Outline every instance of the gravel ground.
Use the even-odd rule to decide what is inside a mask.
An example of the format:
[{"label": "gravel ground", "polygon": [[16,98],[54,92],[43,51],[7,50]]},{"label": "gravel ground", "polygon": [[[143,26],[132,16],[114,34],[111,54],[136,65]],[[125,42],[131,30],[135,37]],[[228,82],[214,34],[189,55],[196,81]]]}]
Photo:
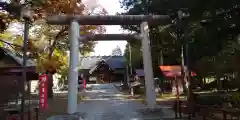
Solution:
[{"label": "gravel ground", "polygon": [[161,120],[164,118],[162,117],[172,119],[173,117],[172,111],[168,108],[164,108],[160,106],[161,110],[157,109],[156,111],[148,111],[150,110],[146,109],[146,106],[141,103],[134,100],[130,100],[126,99],[125,95],[121,94],[118,89],[116,89],[114,85],[110,84],[103,84],[99,85],[92,85],[90,90],[85,91],[84,95],[89,97],[88,98],[87,100],[83,100],[78,106],[78,112],[82,113],[84,115],[83,118],[85,120],[151,120]]},{"label": "gravel ground", "polygon": [[[161,106],[158,107],[162,109],[158,109],[153,111],[148,110],[144,104],[133,99],[126,99],[129,97],[125,95],[127,94],[123,94],[112,84],[103,84],[99,85],[96,84],[92,85],[88,85],[88,89],[84,91],[79,93],[80,97],[78,98],[84,98],[79,102],[77,111],[81,116],[84,120],[173,120],[173,113],[169,107]],[[45,120],[51,116],[56,115],[66,115],[67,103],[67,93],[59,93],[57,94],[56,94],[53,100],[49,100],[49,107],[46,111],[41,111],[40,116],[40,120]]]}]

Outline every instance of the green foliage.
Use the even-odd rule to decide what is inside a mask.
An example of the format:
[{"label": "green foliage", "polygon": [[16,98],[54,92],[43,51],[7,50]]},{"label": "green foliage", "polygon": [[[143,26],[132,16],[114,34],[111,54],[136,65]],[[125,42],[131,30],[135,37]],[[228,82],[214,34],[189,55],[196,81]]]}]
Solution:
[{"label": "green foliage", "polygon": [[[23,36],[15,35],[11,33],[10,36],[6,37],[6,33],[4,33],[10,23],[14,23],[16,18],[18,22],[23,24],[23,20],[21,14],[21,8],[27,7],[27,9],[31,10],[33,14],[30,19],[31,22],[29,39],[28,42],[28,50],[29,56],[36,61],[37,65],[36,65],[39,72],[46,72],[50,74],[49,77],[49,97],[53,97],[53,92],[51,88],[53,84],[52,74],[58,72],[61,76],[62,81],[66,80],[67,72],[67,63],[66,52],[69,47],[69,38],[68,36],[69,26],[58,26],[50,25],[46,24],[45,18],[52,15],[67,14],[81,15],[86,13],[86,9],[84,5],[78,0],[30,0],[24,1],[14,0],[10,0],[10,3],[4,9],[7,13],[0,11],[0,19],[1,17],[0,23],[1,27],[0,28],[1,32],[5,35],[1,35],[0,38],[7,38],[1,41],[7,43],[16,51],[22,53],[23,47]],[[90,25],[82,26],[79,34],[83,35],[88,34],[101,33],[105,31],[104,27],[100,26]],[[90,41],[83,42],[79,49],[82,54],[87,54],[90,52],[92,52],[96,42]],[[99,14],[106,14],[105,10],[100,11],[98,10]]]},{"label": "green foliage", "polygon": [[[131,60],[132,68],[137,68],[135,69],[139,68],[138,69],[143,67],[142,62],[142,52],[140,51],[141,47],[140,49],[141,46],[139,45],[134,45],[136,46],[132,46],[130,47],[131,51],[130,49],[131,53]],[[126,48],[124,54],[124,55],[126,59],[128,64],[130,64],[130,57],[129,46],[129,42],[126,46]]]},{"label": "green foliage", "polygon": [[[122,7],[126,9],[126,12],[121,14],[159,14],[170,15],[172,20],[177,20],[177,11],[181,10],[190,14],[190,16],[186,19],[181,20],[178,25],[173,23],[173,24],[161,26],[150,26],[150,37],[152,50],[152,54],[153,64],[159,64],[160,54],[160,50],[163,50],[164,64],[168,65],[175,64],[181,64],[180,57],[180,48],[181,44],[189,44],[189,48],[188,50],[189,58],[190,69],[196,71],[198,75],[205,76],[216,76],[220,77],[230,73],[230,74],[237,73],[237,78],[240,70],[239,71],[238,62],[240,58],[239,53],[239,44],[237,41],[240,30],[239,18],[240,2],[235,0],[223,1],[210,0],[206,1],[202,0],[183,0],[179,1],[173,0],[164,1],[160,0],[122,0]],[[123,28],[134,31],[139,32],[139,26],[122,26]],[[177,34],[181,36],[178,42],[176,38]],[[177,33],[177,27],[181,31]]]},{"label": "green foliage", "polygon": [[0,42],[0,47],[4,47],[4,43],[2,42]]},{"label": "green foliage", "polygon": [[215,95],[216,94],[212,94],[208,95],[199,95],[197,98],[197,104],[204,105],[220,105],[225,102],[227,102],[225,100],[225,96]]},{"label": "green foliage", "polygon": [[62,51],[58,49],[55,49],[54,54],[56,54],[61,58],[59,60],[61,61],[61,65],[60,63],[58,70],[57,68],[57,73],[60,75],[59,84],[64,84],[67,79],[68,71],[68,58],[65,52]]},{"label": "green foliage", "polygon": [[238,92],[234,92],[233,94],[232,92],[231,100],[233,103],[234,107],[240,108],[240,93]]}]

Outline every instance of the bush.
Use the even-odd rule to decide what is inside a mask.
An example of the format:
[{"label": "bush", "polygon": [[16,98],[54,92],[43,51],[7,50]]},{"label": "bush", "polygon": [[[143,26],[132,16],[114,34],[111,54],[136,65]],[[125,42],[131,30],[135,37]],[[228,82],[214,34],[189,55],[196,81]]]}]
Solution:
[{"label": "bush", "polygon": [[145,89],[140,87],[141,86],[136,86],[138,87],[134,87],[134,93],[137,94],[144,94],[145,93]]},{"label": "bush", "polygon": [[220,105],[225,102],[227,102],[226,100],[228,99],[225,99],[229,97],[228,96],[223,94],[224,95],[216,94],[212,93],[212,94],[201,95],[197,96],[196,104],[205,105]]}]

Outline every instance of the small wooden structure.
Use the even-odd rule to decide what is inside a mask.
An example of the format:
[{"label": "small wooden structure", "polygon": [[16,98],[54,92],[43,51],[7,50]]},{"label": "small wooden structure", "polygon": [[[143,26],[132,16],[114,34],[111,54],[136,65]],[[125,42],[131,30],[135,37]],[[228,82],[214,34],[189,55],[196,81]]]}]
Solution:
[{"label": "small wooden structure", "polygon": [[[170,65],[168,66],[159,66],[163,74],[165,79],[164,81],[164,85],[163,85],[165,88],[165,90],[174,92],[176,91],[175,87],[176,89],[176,84],[180,89],[179,88],[180,92],[182,92],[184,83],[181,71],[183,71],[180,69],[182,69],[180,65]],[[196,73],[192,72],[191,71],[191,76],[196,76]],[[186,69],[185,67],[184,69]]]},{"label": "small wooden structure", "polygon": [[141,85],[141,86],[145,86],[145,82],[144,79],[145,81],[144,76],[145,76],[144,69],[136,69],[136,74],[138,78]]},{"label": "small wooden structure", "polygon": [[125,60],[124,56],[88,56],[90,57],[85,57],[82,59],[81,66],[80,74],[78,75],[84,74],[85,77],[88,83],[102,83],[119,82],[123,80],[124,80],[125,70]]},{"label": "small wooden structure", "polygon": [[89,73],[91,76],[95,76],[96,78],[96,83],[110,83],[114,78],[113,71],[109,66],[103,59],[102,61],[101,61],[93,68],[89,71]]},{"label": "small wooden structure", "polygon": [[[23,61],[21,57],[16,55],[15,53],[9,50],[4,48],[0,48],[0,96],[1,94],[0,101],[0,118],[5,117],[4,110],[5,108],[10,107],[10,103],[18,103],[18,100],[20,100],[20,97],[23,92],[23,85],[24,87],[23,81],[21,75],[23,70],[22,67],[22,61]],[[27,69],[26,67],[27,75],[27,80],[38,80],[38,75],[36,72],[36,68],[34,62],[33,62],[29,60],[27,62]],[[12,108],[13,107],[15,106],[17,104],[13,104]]]}]

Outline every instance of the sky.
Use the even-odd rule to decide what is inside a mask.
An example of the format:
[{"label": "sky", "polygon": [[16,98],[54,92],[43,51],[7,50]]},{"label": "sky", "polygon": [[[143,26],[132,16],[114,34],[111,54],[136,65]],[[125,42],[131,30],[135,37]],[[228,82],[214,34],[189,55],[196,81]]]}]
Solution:
[{"label": "sky", "polygon": [[[99,41],[94,49],[94,53],[93,51],[92,55],[101,56],[106,55],[110,55],[113,49],[117,47],[118,45],[121,49],[123,53],[125,49],[125,47],[127,43],[126,41]],[[117,13],[118,12],[123,12],[123,11],[120,7],[120,5],[119,0],[98,0],[99,3],[103,8],[105,8],[109,15],[113,15]],[[114,26],[106,26],[106,34],[117,34],[126,33],[126,32],[122,30],[120,26],[116,26],[116,25]],[[97,0],[93,0],[95,1],[97,1]]]}]

